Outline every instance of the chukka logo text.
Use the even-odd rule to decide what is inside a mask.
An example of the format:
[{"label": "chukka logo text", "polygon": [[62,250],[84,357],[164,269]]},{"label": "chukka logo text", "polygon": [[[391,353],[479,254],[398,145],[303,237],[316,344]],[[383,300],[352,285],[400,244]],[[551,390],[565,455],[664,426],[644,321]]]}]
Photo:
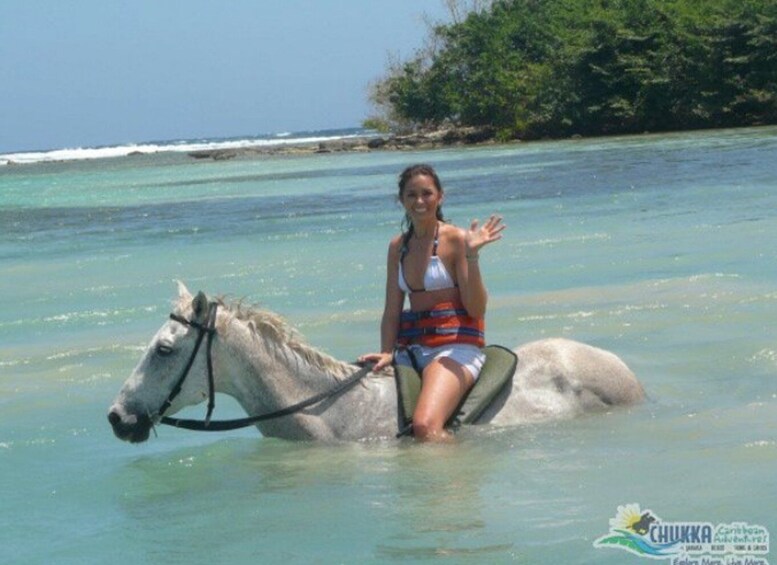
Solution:
[{"label": "chukka logo text", "polygon": [[642,557],[670,560],[671,565],[768,565],[769,535],[767,528],[742,522],[712,524],[708,522],[670,522],[662,520],[651,510],[641,510],[637,503],[617,507],[616,516],[609,521],[611,531],[593,542],[594,548],[612,548],[624,550]]}]

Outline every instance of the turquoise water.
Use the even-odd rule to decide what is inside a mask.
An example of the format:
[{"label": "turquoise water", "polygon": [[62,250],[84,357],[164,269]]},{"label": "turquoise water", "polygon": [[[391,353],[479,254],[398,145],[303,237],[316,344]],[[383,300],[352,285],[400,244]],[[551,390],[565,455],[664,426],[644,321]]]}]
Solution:
[{"label": "turquoise water", "polygon": [[[532,563],[638,563],[642,559],[618,549],[594,549],[592,541],[607,534],[618,505],[637,503],[668,521],[749,522],[777,531],[777,250],[777,128],[752,129],[540,143],[425,152],[322,155],[199,163],[175,153],[0,168],[0,476],[2,483],[1,563],[100,563],[117,557],[135,563],[359,563],[363,562]],[[168,311],[179,278],[192,289],[246,299],[283,314],[316,346],[347,360],[377,347],[388,238],[398,230],[401,212],[394,200],[396,174],[407,164],[421,160],[435,164],[447,189],[446,215],[459,225],[498,210],[510,226],[503,241],[484,251],[482,265],[490,292],[489,341],[510,345],[559,334],[619,353],[643,381],[650,400],[634,409],[567,422],[508,429],[470,428],[453,447],[388,441],[341,445],[298,444],[263,438],[253,430],[214,435],[163,428],[144,445],[116,441],[105,419],[106,409]],[[218,398],[217,417],[241,415],[231,399]]]}]

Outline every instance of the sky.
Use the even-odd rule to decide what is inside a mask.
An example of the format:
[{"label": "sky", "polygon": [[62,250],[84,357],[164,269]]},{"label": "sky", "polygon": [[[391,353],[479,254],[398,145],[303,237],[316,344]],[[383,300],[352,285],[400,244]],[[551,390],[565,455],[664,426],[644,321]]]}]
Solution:
[{"label": "sky", "polygon": [[386,73],[390,57],[409,58],[422,46],[429,33],[428,22],[447,22],[448,13],[443,0],[153,0],[0,0],[0,153],[63,148],[88,147],[180,139],[245,136],[281,132],[357,127],[373,112],[368,100],[368,86]]}]

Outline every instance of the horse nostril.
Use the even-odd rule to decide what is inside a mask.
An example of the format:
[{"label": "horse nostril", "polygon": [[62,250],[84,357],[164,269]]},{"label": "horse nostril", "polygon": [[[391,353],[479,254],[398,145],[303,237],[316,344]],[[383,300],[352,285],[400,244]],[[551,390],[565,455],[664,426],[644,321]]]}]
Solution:
[{"label": "horse nostril", "polygon": [[114,433],[119,439],[136,443],[142,442],[147,440],[149,436],[149,432],[153,425],[151,418],[147,415],[127,414],[122,406],[110,407],[107,417]]},{"label": "horse nostril", "polygon": [[108,415],[108,420],[112,427],[116,427],[121,421],[121,416],[115,411],[111,411]]}]

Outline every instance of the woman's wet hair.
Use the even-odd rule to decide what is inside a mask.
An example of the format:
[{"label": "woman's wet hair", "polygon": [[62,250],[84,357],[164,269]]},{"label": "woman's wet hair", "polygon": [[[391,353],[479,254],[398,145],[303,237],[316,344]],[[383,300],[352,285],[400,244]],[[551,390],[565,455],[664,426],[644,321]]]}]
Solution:
[{"label": "woman's wet hair", "polygon": [[[409,181],[416,176],[426,176],[432,179],[435,187],[441,194],[444,193],[439,177],[433,167],[427,164],[416,164],[409,166],[403,170],[399,177],[398,186],[399,190],[398,195],[398,200],[402,203],[404,190]],[[411,234],[413,227],[409,216],[406,212],[402,224],[402,232],[406,230]],[[442,210],[442,206],[438,206],[436,213],[438,221],[446,222]]]}]

